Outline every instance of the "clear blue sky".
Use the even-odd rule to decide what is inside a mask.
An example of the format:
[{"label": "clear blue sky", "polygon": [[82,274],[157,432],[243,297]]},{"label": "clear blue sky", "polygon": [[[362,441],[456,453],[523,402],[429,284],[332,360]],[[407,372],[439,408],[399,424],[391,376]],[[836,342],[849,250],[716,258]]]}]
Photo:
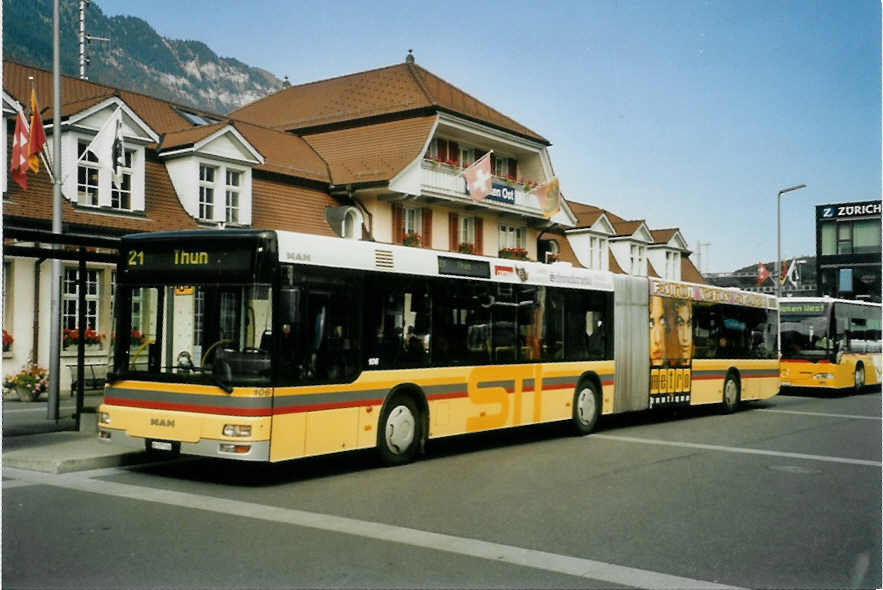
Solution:
[{"label": "clear blue sky", "polygon": [[215,52],[290,78],[294,85],[399,63],[411,47],[420,65],[551,140],[552,162],[567,198],[600,206],[629,219],[645,218],[650,228],[680,227],[692,250],[699,241],[711,243],[702,270],[726,271],[776,257],[776,195],[779,189],[803,183],[809,186],[782,199],[783,257],[815,254],[814,204],[881,198],[881,4],[879,0],[779,1],[615,0],[474,2],[314,1],[155,0],[133,4],[130,0],[93,0],[108,15],[127,14],[143,18],[166,38],[202,40]]}]

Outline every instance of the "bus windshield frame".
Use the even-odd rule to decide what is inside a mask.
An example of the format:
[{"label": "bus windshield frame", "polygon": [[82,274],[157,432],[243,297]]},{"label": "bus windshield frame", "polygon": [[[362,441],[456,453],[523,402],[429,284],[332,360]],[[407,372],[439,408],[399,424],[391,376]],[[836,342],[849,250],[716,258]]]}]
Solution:
[{"label": "bus windshield frame", "polygon": [[187,231],[191,240],[182,240],[179,233],[173,241],[167,234],[143,234],[124,238],[118,274],[120,278],[114,308],[114,345],[112,379],[118,378],[216,385],[230,394],[234,386],[267,387],[272,384],[273,281],[276,255],[275,236],[272,232],[233,230],[221,240],[215,235]]},{"label": "bus windshield frame", "polygon": [[796,304],[784,303],[780,304],[781,324],[780,323],[782,358],[815,361],[826,360],[833,361],[836,355],[836,335],[832,329],[832,304],[824,302],[806,304]]}]

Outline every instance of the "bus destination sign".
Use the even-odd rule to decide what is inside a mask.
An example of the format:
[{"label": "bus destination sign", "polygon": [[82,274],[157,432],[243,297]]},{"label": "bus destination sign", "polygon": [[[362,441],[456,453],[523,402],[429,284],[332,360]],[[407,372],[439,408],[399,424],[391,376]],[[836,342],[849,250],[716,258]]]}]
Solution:
[{"label": "bus destination sign", "polygon": [[438,256],[438,274],[447,275],[489,279],[490,277],[490,264],[486,261],[481,261]]},{"label": "bus destination sign", "polygon": [[825,312],[825,303],[809,302],[780,302],[780,313],[785,314],[817,315]]},{"label": "bus destination sign", "polygon": [[123,252],[126,274],[130,279],[153,277],[159,274],[166,275],[185,276],[190,280],[215,278],[222,275],[229,277],[248,274],[252,271],[253,251],[249,248],[239,248],[233,249],[217,244],[203,244],[195,248],[181,247],[158,247],[154,245],[145,245],[145,247],[133,247]]}]

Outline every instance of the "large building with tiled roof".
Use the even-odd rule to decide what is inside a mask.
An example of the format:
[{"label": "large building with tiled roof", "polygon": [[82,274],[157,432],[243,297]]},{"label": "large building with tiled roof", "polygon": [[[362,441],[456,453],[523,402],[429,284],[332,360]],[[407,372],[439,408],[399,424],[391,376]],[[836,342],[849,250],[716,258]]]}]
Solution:
[{"label": "large building with tiled roof", "polygon": [[[410,54],[402,64],[289,87],[225,115],[200,111],[141,94],[63,76],[61,118],[63,219],[65,231],[97,236],[119,236],[131,232],[224,227],[270,228],[401,244],[410,236],[420,247],[495,256],[517,251],[532,260],[558,261],[620,273],[701,281],[678,230],[650,230],[644,222],[628,221],[607,210],[562,198],[558,210],[547,217],[532,189],[554,178],[548,139],[417,65]],[[9,139],[17,116],[26,106],[32,87],[36,92],[49,141],[53,141],[52,73],[14,63],[5,63],[3,105]],[[44,166],[38,174],[29,173],[27,192],[4,177],[4,227],[49,229],[52,186]],[[48,312],[48,273],[41,275],[34,259],[4,256],[5,300],[14,294],[16,309],[37,308],[41,317]],[[16,370],[33,352],[39,363],[48,357],[48,321],[34,328],[33,315],[4,313],[4,326],[15,337],[8,364]],[[109,334],[114,266],[99,262],[89,264],[87,323],[100,333]],[[115,115],[120,117],[125,154],[120,186],[86,147]],[[462,171],[488,151],[492,159],[493,193],[478,203],[468,196]],[[73,291],[64,293],[63,326],[74,326],[77,306]],[[64,268],[66,286],[76,285],[76,267]],[[73,349],[62,353],[70,361]]]}]

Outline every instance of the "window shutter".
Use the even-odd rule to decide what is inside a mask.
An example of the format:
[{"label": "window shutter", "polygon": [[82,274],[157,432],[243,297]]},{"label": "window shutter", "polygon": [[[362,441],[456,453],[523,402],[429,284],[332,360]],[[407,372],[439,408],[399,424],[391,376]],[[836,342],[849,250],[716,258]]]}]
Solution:
[{"label": "window shutter", "polygon": [[491,174],[494,175],[496,171],[496,157],[494,153],[490,153],[490,160]]},{"label": "window shutter", "polygon": [[448,144],[447,140],[440,139],[438,140],[439,148],[439,156],[442,161],[447,161],[448,157]]},{"label": "window shutter", "polygon": [[458,236],[459,230],[458,226],[459,218],[457,214],[453,212],[449,212],[449,250],[453,252],[458,250],[459,243]]},{"label": "window shutter", "polygon": [[483,246],[483,220],[479,217],[475,217],[475,234],[474,253],[478,255],[484,255]]},{"label": "window shutter", "polygon": [[459,147],[457,143],[453,141],[449,141],[448,146],[449,144],[449,160],[453,161],[454,163],[459,164]]},{"label": "window shutter", "polygon": [[513,179],[517,179],[517,159],[508,158],[508,177]]},{"label": "window shutter", "polygon": [[431,248],[432,242],[431,238],[432,222],[432,210],[425,206],[422,211],[423,247],[427,248]]},{"label": "window shutter", "polygon": [[401,205],[397,203],[392,203],[392,238],[391,242],[395,244],[401,244],[403,240],[403,210]]}]

